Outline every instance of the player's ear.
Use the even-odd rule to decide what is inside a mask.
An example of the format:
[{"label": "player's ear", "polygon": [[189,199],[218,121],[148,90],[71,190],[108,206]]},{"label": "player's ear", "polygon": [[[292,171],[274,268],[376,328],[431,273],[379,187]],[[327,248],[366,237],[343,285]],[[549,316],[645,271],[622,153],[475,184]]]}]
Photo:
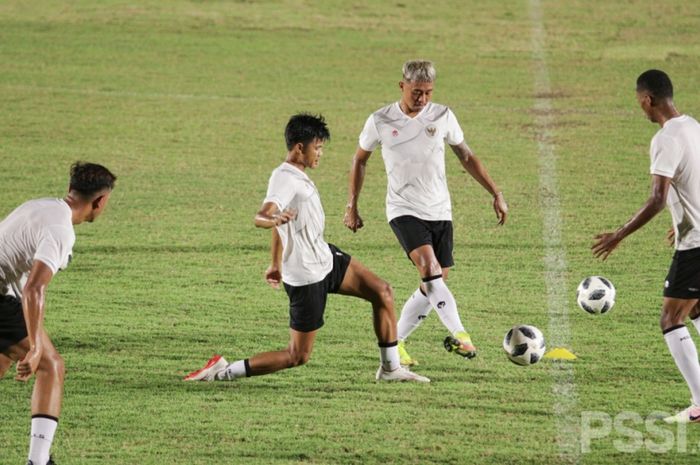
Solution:
[{"label": "player's ear", "polygon": [[299,153],[303,153],[304,149],[304,145],[302,142],[298,142],[295,146],[295,148]]},{"label": "player's ear", "polygon": [[103,194],[93,199],[92,204],[92,209],[96,209],[103,206],[106,200],[106,195]]}]

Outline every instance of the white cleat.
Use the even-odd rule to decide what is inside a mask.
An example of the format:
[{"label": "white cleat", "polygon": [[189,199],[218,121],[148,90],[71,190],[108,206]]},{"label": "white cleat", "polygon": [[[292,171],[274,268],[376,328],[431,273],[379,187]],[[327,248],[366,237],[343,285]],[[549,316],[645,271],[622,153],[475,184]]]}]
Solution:
[{"label": "white cleat", "polygon": [[214,355],[207,363],[204,367],[187,375],[184,379],[184,381],[216,381],[216,374],[226,369],[229,363],[220,355]]},{"label": "white cleat", "polygon": [[395,370],[391,371],[387,371],[382,367],[380,366],[376,374],[376,381],[407,381],[416,382],[429,383],[430,379],[412,372],[408,368],[401,366]]},{"label": "white cleat", "polygon": [[669,423],[700,423],[700,406],[692,405],[685,409],[674,415],[664,418],[664,422]]}]

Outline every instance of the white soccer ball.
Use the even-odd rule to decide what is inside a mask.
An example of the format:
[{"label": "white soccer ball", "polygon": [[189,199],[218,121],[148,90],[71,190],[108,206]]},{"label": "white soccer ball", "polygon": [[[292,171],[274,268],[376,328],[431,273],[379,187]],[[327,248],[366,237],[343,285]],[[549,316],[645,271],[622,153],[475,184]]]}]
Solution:
[{"label": "white soccer ball", "polygon": [[578,286],[576,296],[578,305],[584,310],[591,314],[602,314],[608,312],[614,306],[616,293],[615,287],[608,279],[598,276],[591,276],[584,279]]},{"label": "white soccer ball", "polygon": [[542,357],[546,350],[544,337],[540,330],[534,326],[528,325],[515,325],[505,336],[503,342],[503,347],[508,357],[513,363],[524,366],[537,363]]}]

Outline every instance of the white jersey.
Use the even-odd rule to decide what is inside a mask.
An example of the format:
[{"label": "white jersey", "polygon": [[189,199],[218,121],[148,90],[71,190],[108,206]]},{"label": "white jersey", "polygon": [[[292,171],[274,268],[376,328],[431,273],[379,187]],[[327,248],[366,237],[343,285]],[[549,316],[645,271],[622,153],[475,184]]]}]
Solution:
[{"label": "white jersey", "polygon": [[671,178],[671,188],[668,193],[667,202],[672,217],[675,234],[675,245],[677,250],[685,250],[700,247],[700,125],[693,117],[683,115],[668,120],[652,139],[650,150],[651,164],[650,173]]},{"label": "white jersey", "polygon": [[285,224],[276,227],[283,245],[282,262],[282,278],[285,283],[294,286],[308,285],[323,280],[333,267],[333,258],[328,245],[323,238],[325,217],[319,194],[313,182],[304,172],[290,164],[285,162],[273,171],[269,181],[265,203],[273,201],[281,211],[294,208],[297,212],[296,218]]},{"label": "white jersey", "polygon": [[66,268],[70,261],[75,238],[72,222],[72,211],[63,199],[49,198],[28,201],[17,208],[0,223],[0,293],[11,293],[21,299],[22,287],[35,260],[39,260],[48,266],[53,274],[62,269]]},{"label": "white jersey", "polygon": [[384,107],[370,115],[365,124],[359,139],[359,146],[366,151],[374,151],[378,144],[382,146],[382,154],[387,175],[386,213],[389,221],[400,216],[408,215],[431,221],[451,221],[451,202],[445,174],[445,142],[451,145],[458,145],[464,141],[464,135],[453,112],[444,105],[429,103],[413,118],[406,116],[397,102]]}]

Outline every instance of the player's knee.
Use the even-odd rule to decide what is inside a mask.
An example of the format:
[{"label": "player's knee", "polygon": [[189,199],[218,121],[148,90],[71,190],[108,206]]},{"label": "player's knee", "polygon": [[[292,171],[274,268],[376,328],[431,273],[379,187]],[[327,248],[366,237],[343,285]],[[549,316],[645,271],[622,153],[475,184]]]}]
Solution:
[{"label": "player's knee", "polygon": [[663,308],[661,313],[660,322],[660,327],[663,332],[675,326],[678,326],[684,324],[684,316],[680,312],[675,309],[671,308]]},{"label": "player's knee", "polygon": [[384,307],[389,308],[393,308],[394,298],[394,294],[393,289],[389,283],[382,281],[382,282],[378,290],[378,297]]},{"label": "player's knee", "polygon": [[55,351],[42,358],[42,360],[40,363],[39,369],[50,375],[51,377],[62,381],[65,376],[65,364],[63,358]]},{"label": "player's knee", "polygon": [[290,357],[291,367],[295,367],[303,365],[307,363],[310,359],[311,353],[306,351],[290,350]]}]

